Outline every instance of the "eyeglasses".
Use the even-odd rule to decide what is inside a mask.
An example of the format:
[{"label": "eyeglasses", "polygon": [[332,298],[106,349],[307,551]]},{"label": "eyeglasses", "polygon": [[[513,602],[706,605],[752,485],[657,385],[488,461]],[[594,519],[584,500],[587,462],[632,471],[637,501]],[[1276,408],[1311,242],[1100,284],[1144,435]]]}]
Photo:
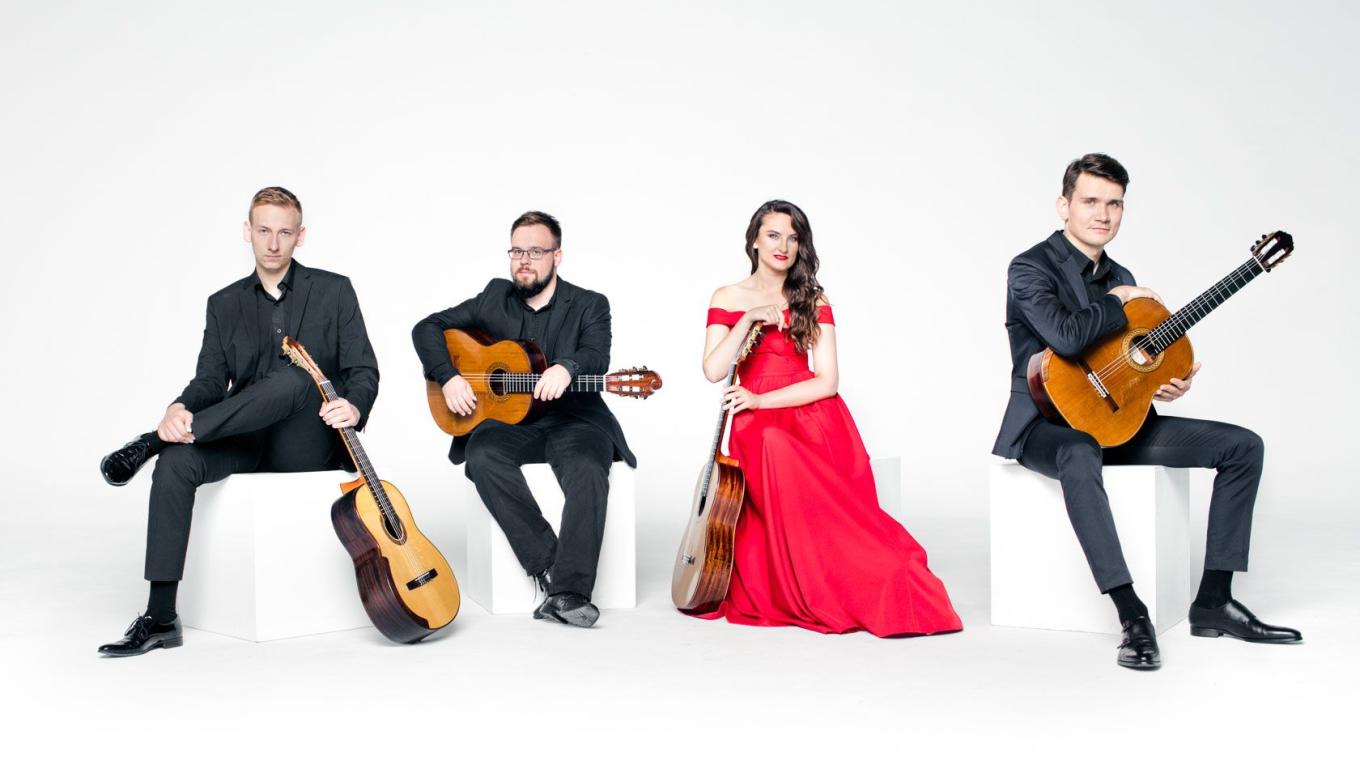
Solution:
[{"label": "eyeglasses", "polygon": [[511,261],[526,258],[536,261],[542,259],[544,256],[557,250],[557,248],[547,249],[536,247],[527,249],[513,248],[506,251]]}]

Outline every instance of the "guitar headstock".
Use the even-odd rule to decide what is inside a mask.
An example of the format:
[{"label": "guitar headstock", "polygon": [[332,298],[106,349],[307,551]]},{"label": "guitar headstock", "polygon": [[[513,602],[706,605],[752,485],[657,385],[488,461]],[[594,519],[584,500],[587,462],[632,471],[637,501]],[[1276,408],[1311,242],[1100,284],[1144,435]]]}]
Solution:
[{"label": "guitar headstock", "polygon": [[658,374],[644,366],[639,368],[630,368],[613,372],[605,376],[605,390],[610,393],[628,397],[647,398],[662,387],[662,380]]},{"label": "guitar headstock", "polygon": [[755,348],[760,342],[763,336],[764,322],[755,322],[752,325],[744,341],[741,349],[736,356],[735,363],[739,363],[747,357]]},{"label": "guitar headstock", "polygon": [[1251,250],[1253,258],[1261,265],[1264,271],[1268,272],[1290,255],[1295,247],[1290,234],[1282,231],[1276,231],[1271,233],[1264,235],[1253,245]]},{"label": "guitar headstock", "polygon": [[298,366],[308,373],[315,382],[320,383],[326,380],[324,375],[316,363],[300,343],[289,336],[285,336],[282,341],[282,349],[292,363]]}]

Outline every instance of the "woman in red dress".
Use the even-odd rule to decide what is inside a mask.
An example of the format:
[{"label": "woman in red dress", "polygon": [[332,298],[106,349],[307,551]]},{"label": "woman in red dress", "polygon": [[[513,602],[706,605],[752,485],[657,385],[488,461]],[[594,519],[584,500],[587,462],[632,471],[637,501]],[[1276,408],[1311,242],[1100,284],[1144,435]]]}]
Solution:
[{"label": "woman in red dress", "polygon": [[941,581],[928,570],[925,551],[900,524],[880,509],[869,459],[847,407],[838,394],[834,318],[816,278],[818,263],[808,219],[798,207],[785,201],[770,201],[756,210],[745,235],[752,272],[748,278],[715,291],[709,311],[703,371],[711,382],[722,381],[753,322],[764,323],[763,339],[738,369],[740,384],[731,386],[724,401],[733,414],[729,446],[746,479],[746,497],[735,537],[734,568],[727,596],[717,610],[701,617],[726,617],[730,622],[751,625],[794,625],[828,634],[866,630],[880,637],[957,631],[963,628]]}]

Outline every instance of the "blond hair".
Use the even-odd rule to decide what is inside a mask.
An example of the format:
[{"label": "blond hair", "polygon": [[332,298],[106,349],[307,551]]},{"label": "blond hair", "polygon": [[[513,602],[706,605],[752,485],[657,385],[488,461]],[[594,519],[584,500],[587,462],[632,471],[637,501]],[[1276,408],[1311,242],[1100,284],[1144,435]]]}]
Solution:
[{"label": "blond hair", "polygon": [[299,224],[301,223],[302,209],[299,199],[290,191],[280,186],[272,186],[261,189],[253,196],[248,213],[248,219],[252,216],[254,208],[264,205],[272,205],[296,210],[299,216]]}]

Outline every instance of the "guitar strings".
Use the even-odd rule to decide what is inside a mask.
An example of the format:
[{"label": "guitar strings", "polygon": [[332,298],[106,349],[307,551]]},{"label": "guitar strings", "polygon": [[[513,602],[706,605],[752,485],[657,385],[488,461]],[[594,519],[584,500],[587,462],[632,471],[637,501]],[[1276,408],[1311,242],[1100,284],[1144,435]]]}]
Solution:
[{"label": "guitar strings", "polygon": [[[1267,271],[1254,256],[1218,282],[1140,338],[1140,343],[1151,346],[1158,353],[1162,353],[1184,335],[1184,331],[1224,302],[1262,272]],[[1093,374],[1103,383],[1124,371],[1132,368],[1127,355],[1121,352],[1119,356]],[[1182,335],[1168,341],[1171,332],[1180,329]],[[1262,270],[1247,277],[1253,264]],[[1218,302],[1210,303],[1216,297]]]}]

